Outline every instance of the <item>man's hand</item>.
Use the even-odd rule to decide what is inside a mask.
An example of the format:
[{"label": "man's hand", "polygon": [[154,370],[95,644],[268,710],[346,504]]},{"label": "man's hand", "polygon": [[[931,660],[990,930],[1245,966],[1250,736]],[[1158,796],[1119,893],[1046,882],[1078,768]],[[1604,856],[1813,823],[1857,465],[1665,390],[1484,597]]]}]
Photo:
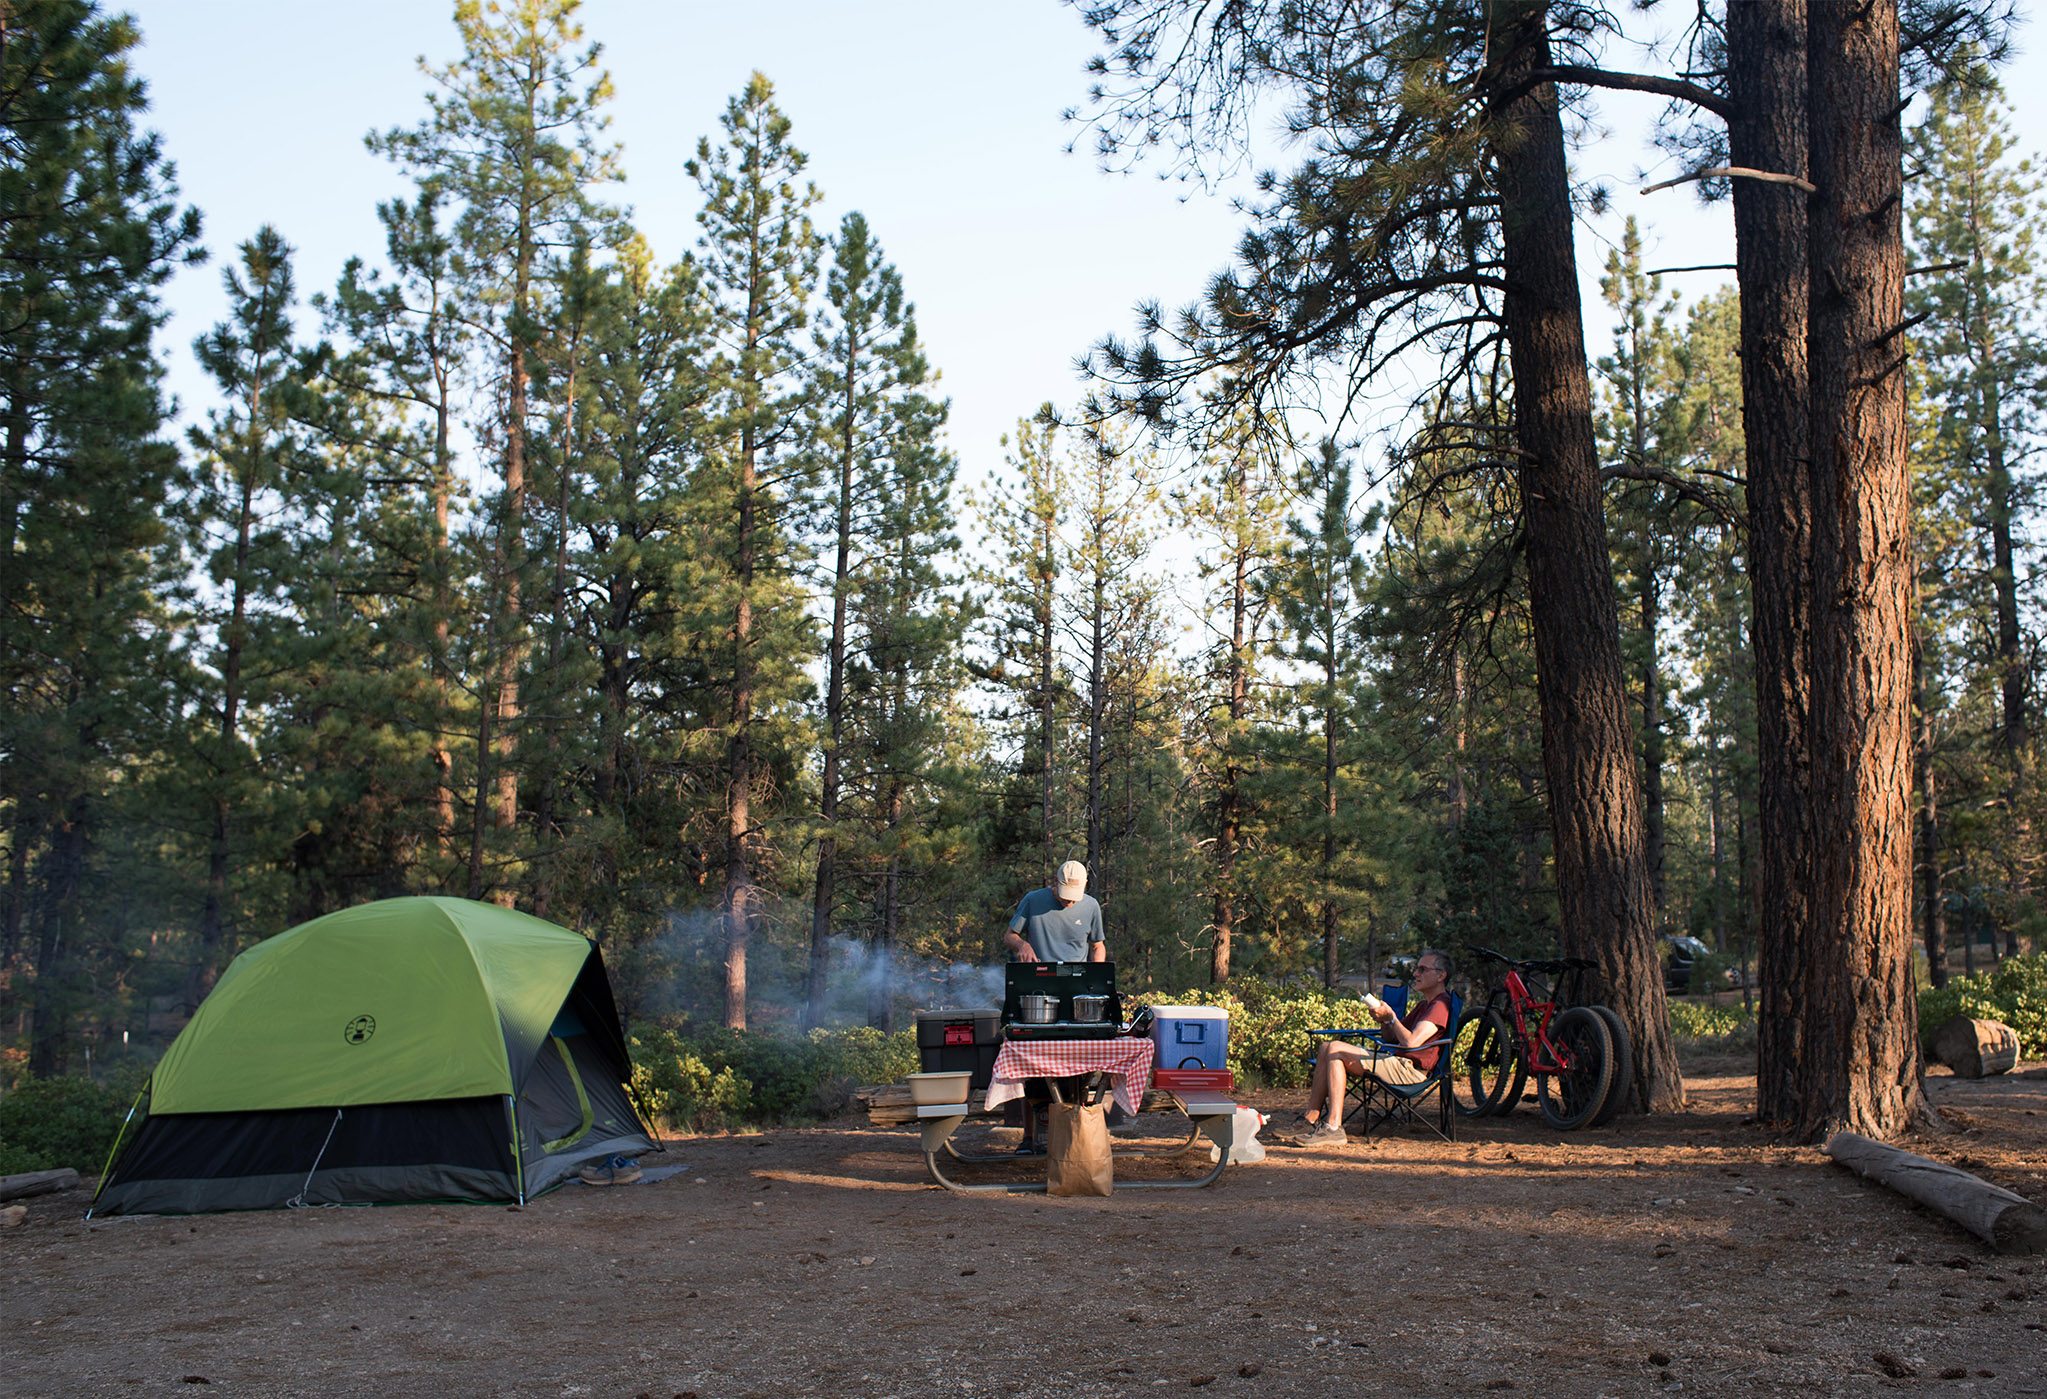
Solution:
[{"label": "man's hand", "polygon": [[1004,934],[1003,945],[1011,954],[1014,960],[1021,962],[1035,962],[1039,960],[1028,941],[1015,932],[1011,931]]}]

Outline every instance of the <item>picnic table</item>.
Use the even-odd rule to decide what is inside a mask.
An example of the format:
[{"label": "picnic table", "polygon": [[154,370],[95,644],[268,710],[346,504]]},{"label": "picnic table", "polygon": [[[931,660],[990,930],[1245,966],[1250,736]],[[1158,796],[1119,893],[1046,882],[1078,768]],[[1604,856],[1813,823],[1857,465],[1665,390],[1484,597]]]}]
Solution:
[{"label": "picnic table", "polygon": [[[968,1154],[956,1148],[952,1136],[970,1118],[1001,1117],[1003,1104],[1022,1095],[1026,1078],[1047,1078],[1058,1095],[1057,1081],[1102,1073],[1116,1101],[1126,1112],[1179,1111],[1191,1124],[1187,1137],[1166,1150],[1123,1146],[1119,1155],[1183,1155],[1205,1136],[1216,1144],[1218,1159],[1211,1171],[1193,1180],[1119,1183],[1118,1189],[1197,1188],[1214,1183],[1230,1163],[1231,1125],[1238,1104],[1220,1093],[1187,1091],[1148,1091],[1153,1047],[1147,1039],[1120,1038],[1094,1041],[1009,1041],[997,1055],[988,1090],[959,1104],[915,1106],[912,1110],[920,1130],[928,1171],[936,1183],[960,1193],[1043,1192],[1046,1182],[970,1184],[952,1179],[940,1163],[941,1154],[969,1164],[1015,1160],[1014,1155]],[[879,1118],[879,1109],[870,1106],[871,1115]]]}]

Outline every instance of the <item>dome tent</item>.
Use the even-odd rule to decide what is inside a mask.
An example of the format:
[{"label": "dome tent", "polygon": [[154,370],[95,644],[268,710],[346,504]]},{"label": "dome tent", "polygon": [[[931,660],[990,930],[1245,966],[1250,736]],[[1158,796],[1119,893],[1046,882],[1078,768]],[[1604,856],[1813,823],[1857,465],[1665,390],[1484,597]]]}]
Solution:
[{"label": "dome tent", "polygon": [[655,1146],[625,1093],[631,1066],[597,946],[576,932],[493,905],[448,897],[383,900],[322,917],[266,940],[237,957],[159,1063],[150,1082],[148,1115],[117,1150],[91,1213],[184,1213],[297,1205],[435,1200],[523,1201],[560,1183],[585,1162]]}]

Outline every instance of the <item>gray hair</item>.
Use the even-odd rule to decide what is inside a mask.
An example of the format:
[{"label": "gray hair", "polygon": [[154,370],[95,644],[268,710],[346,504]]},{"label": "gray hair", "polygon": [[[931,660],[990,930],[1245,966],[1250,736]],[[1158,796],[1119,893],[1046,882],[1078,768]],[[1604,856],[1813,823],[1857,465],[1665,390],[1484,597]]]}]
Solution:
[{"label": "gray hair", "polygon": [[1420,955],[1424,957],[1432,957],[1437,960],[1446,980],[1455,975],[1455,962],[1451,955],[1446,951],[1436,948],[1425,948]]}]

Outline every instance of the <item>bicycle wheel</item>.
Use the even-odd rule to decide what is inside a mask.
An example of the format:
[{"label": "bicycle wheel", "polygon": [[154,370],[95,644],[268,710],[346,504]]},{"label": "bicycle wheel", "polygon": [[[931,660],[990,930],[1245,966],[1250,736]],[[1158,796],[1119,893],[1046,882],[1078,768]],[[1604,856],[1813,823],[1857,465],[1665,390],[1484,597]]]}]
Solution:
[{"label": "bicycle wheel", "polygon": [[1613,1045],[1605,1020],[1587,1007],[1567,1007],[1551,1022],[1547,1037],[1563,1071],[1537,1075],[1540,1111],[1551,1126],[1568,1132],[1586,1125],[1604,1104],[1612,1084]]},{"label": "bicycle wheel", "polygon": [[1604,1126],[1616,1116],[1627,1101],[1632,1089],[1632,1061],[1631,1038],[1624,1022],[1616,1011],[1605,1005],[1594,1005],[1589,1008],[1595,1011],[1606,1023],[1612,1043],[1614,1064],[1611,1087],[1605,1101],[1588,1125],[1594,1128]]},{"label": "bicycle wheel", "polygon": [[1506,1114],[1519,1100],[1526,1075],[1525,1062],[1517,1055],[1506,1020],[1497,1010],[1487,1007],[1472,1023],[1472,1034],[1467,1046],[1461,1049],[1470,1102],[1458,1098],[1457,1113],[1468,1118]]}]

